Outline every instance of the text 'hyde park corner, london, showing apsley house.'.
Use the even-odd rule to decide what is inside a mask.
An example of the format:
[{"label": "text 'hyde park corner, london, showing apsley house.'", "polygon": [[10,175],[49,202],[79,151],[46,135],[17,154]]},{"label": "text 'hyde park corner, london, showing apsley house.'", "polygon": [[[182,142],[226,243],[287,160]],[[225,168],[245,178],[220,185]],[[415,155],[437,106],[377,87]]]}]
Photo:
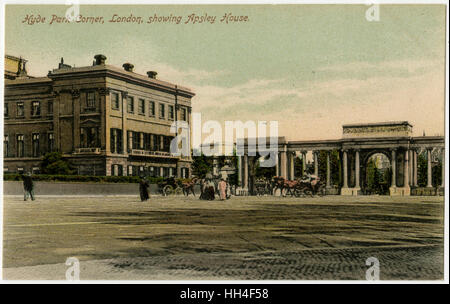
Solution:
[{"label": "text 'hyde park corner, london, showing apsley house.'", "polygon": [[170,143],[176,134],[170,132],[173,121],[187,121],[190,125],[191,115],[191,98],[195,95],[190,89],[156,79],[157,72],[150,71],[144,76],[133,72],[134,65],[127,63],[123,64],[123,69],[105,64],[106,59],[105,55],[96,55],[92,66],[75,67],[65,64],[62,58],[57,69],[50,71],[46,77],[32,77],[27,75],[24,59],[6,55],[5,61],[4,148],[4,172],[38,172],[44,154],[53,151],[60,151],[76,169],[78,174],[87,175],[136,175],[189,177],[192,158],[185,156],[175,156],[170,154]]}]

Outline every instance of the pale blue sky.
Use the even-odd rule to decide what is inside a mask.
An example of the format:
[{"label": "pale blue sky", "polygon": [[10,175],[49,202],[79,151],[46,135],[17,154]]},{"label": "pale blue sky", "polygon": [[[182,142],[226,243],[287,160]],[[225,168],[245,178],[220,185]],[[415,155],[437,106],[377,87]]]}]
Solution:
[{"label": "pale blue sky", "polygon": [[[148,70],[157,70],[161,79],[191,87],[198,94],[193,100],[193,110],[202,113],[204,120],[279,120],[280,134],[294,140],[336,138],[341,136],[341,125],[347,123],[398,120],[409,120],[415,127],[416,136],[424,130],[431,135],[444,133],[445,46],[445,5],[380,5],[380,22],[368,22],[365,18],[366,5],[336,5],[198,6],[149,6],[82,6],[80,13],[87,16],[105,16],[105,24],[48,24],[52,14],[63,16],[67,6],[6,6],[6,53],[27,58],[29,72],[35,76],[46,75],[47,71],[56,67],[62,56],[68,64],[79,66],[91,65],[94,54],[102,53],[108,57],[107,63],[120,66],[125,62],[134,63],[136,72],[143,73]],[[114,13],[125,16],[153,16],[180,15],[184,18],[180,24],[121,24],[107,22]],[[214,24],[184,24],[186,17],[193,13],[218,17]],[[221,24],[218,19],[227,12],[249,16],[249,22],[238,24]],[[27,14],[40,14],[48,18],[47,24],[27,25],[21,22]]]}]

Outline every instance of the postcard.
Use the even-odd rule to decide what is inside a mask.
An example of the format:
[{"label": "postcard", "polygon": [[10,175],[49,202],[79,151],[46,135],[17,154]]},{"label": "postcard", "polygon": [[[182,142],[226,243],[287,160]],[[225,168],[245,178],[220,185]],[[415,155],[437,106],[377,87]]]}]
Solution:
[{"label": "postcard", "polygon": [[[33,4],[6,2],[4,8],[3,100],[2,217],[2,273],[4,281],[140,281],[263,282],[419,281],[448,282],[448,249],[443,245],[448,238],[447,144],[446,113],[448,109],[448,19],[446,2],[422,3],[301,3],[122,3],[45,3]],[[179,299],[213,301],[236,298],[236,292],[189,288],[179,293]],[[242,289],[247,299],[270,299],[270,289]]]}]

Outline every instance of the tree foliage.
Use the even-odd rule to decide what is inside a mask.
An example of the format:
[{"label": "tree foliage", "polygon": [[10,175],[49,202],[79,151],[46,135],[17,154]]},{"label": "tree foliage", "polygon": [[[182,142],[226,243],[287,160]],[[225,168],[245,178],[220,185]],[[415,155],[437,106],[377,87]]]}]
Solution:
[{"label": "tree foliage", "polygon": [[41,164],[40,172],[43,174],[60,175],[71,175],[75,173],[75,170],[68,160],[64,159],[61,152],[49,152],[44,155],[43,160]]}]

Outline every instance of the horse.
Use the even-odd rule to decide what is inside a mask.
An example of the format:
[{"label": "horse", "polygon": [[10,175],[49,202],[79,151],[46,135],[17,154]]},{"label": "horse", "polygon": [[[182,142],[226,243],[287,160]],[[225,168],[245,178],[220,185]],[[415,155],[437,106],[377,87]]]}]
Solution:
[{"label": "horse", "polygon": [[194,197],[195,197],[194,187],[197,183],[198,178],[193,178],[193,179],[186,181],[182,182],[182,185],[183,193],[185,196],[189,196],[189,194],[191,191]]},{"label": "horse", "polygon": [[271,188],[273,196],[278,188],[279,190],[280,188],[280,193],[282,194],[285,187],[285,180],[283,177],[279,176],[276,176],[272,178],[272,186]]}]

